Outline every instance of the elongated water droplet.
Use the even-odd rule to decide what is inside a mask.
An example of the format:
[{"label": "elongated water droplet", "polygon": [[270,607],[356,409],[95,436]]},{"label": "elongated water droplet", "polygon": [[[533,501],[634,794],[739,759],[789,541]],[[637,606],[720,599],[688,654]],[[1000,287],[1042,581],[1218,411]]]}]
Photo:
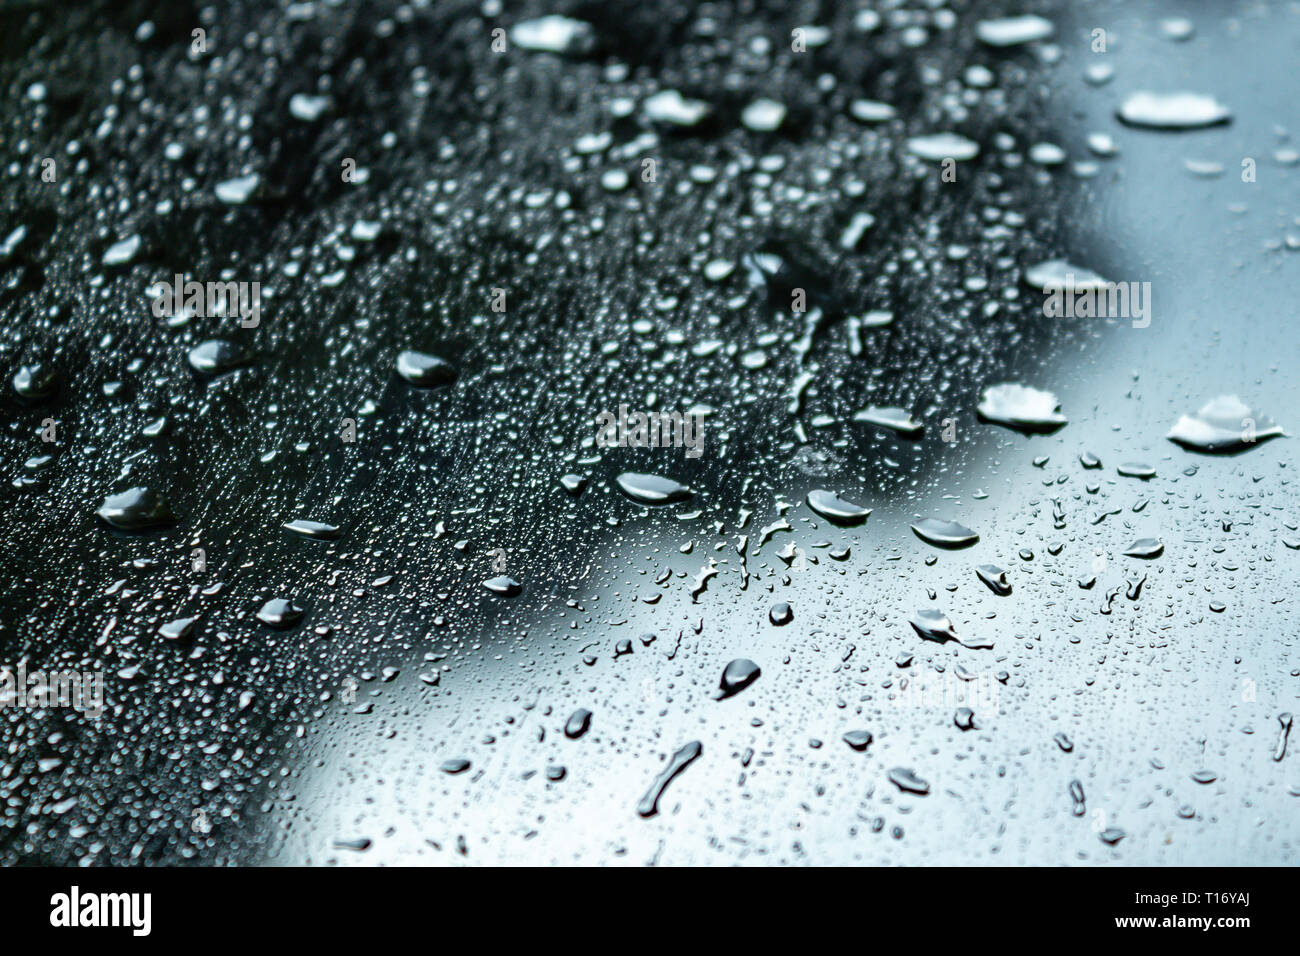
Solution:
[{"label": "elongated water droplet", "polygon": [[930,791],[930,784],[918,776],[911,768],[895,767],[888,772],[888,779],[901,791],[918,795],[927,795]]},{"label": "elongated water droplet", "polygon": [[889,429],[909,438],[919,437],[924,432],[924,425],[912,418],[907,411],[901,408],[871,406],[855,413],[853,417],[854,420]]},{"label": "elongated water droplet", "polygon": [[1166,436],[1170,440],[1190,450],[1213,454],[1224,454],[1247,450],[1269,439],[1285,435],[1284,430],[1270,418],[1253,410],[1235,395],[1223,395],[1210,400],[1194,414],[1181,416]]},{"label": "elongated water droplet", "polygon": [[637,804],[637,813],[644,818],[650,818],[658,813],[659,803],[670,783],[702,754],[702,744],[698,741],[691,741],[679,748],[672,756],[662,771],[658,774],[645,794]]},{"label": "elongated water droplet", "polygon": [[107,496],[96,513],[103,520],[114,527],[123,530],[138,530],[167,525],[174,523],[175,517],[166,498],[161,493],[146,487],[133,487],[121,493]]},{"label": "elongated water droplet", "polygon": [[1187,92],[1173,92],[1161,93],[1139,90],[1125,99],[1117,111],[1118,119],[1131,126],[1163,130],[1182,130],[1206,127],[1228,122],[1231,118],[1230,110],[1210,95]]},{"label": "elongated water droplet", "polygon": [[1153,559],[1162,555],[1164,548],[1163,544],[1159,539],[1151,538],[1144,538],[1134,541],[1124,553],[1127,556],[1148,559]]},{"label": "elongated water droplet", "polygon": [[625,472],[619,475],[616,480],[620,490],[630,498],[641,503],[658,505],[672,503],[685,500],[695,493],[687,486],[668,478],[654,474]]},{"label": "elongated water droplet", "polygon": [[824,518],[834,523],[844,525],[855,525],[863,523],[871,513],[870,509],[843,498],[831,491],[817,489],[809,492],[806,499],[809,507]]},{"label": "elongated water droplet", "polygon": [[928,543],[938,547],[953,549],[968,547],[978,542],[980,535],[958,522],[935,518],[926,518],[916,522],[911,527],[917,536]]},{"label": "elongated water droplet", "polygon": [[396,360],[396,368],[399,375],[410,384],[423,388],[430,388],[451,384],[457,377],[456,369],[450,364],[437,356],[415,351],[406,350],[399,353]]},{"label": "elongated water droplet", "polygon": [[339,536],[340,532],[338,527],[328,524],[305,519],[296,519],[281,525],[284,529],[307,538],[335,540]]}]

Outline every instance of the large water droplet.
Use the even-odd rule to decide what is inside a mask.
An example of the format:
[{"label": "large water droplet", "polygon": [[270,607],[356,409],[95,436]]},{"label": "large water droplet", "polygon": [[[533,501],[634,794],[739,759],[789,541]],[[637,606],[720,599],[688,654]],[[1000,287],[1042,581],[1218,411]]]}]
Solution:
[{"label": "large water droplet", "polygon": [[1195,414],[1181,416],[1166,436],[1170,440],[1188,449],[1205,453],[1222,454],[1246,450],[1268,439],[1285,435],[1285,431],[1269,417],[1254,411],[1235,395],[1223,395],[1215,398],[1203,405]]},{"label": "large water droplet", "polygon": [[927,608],[916,611],[909,622],[914,629],[922,638],[940,643],[959,640],[955,632],[954,626],[950,618],[941,610]]},{"label": "large water droplet", "polygon": [[256,615],[257,619],[263,623],[276,628],[288,628],[298,623],[303,617],[305,612],[290,599],[276,598],[268,601],[260,608]]},{"label": "large water droplet", "polygon": [[1153,559],[1160,556],[1164,549],[1163,543],[1158,539],[1152,538],[1144,538],[1134,541],[1124,553],[1127,556],[1145,559]]},{"label": "large water droplet", "polygon": [[148,487],[133,487],[121,493],[107,496],[96,513],[104,521],[116,528],[124,530],[138,530],[172,524],[175,517],[165,496]]},{"label": "large water droplet", "polygon": [[630,498],[641,503],[658,505],[672,503],[684,500],[692,496],[694,492],[687,486],[665,477],[653,474],[625,472],[616,477],[616,481],[621,491]]},{"label": "large water droplet", "polygon": [[895,767],[888,772],[888,779],[901,791],[918,795],[927,795],[930,791],[930,784],[919,776],[910,768]]},{"label": "large water droplet", "polygon": [[582,708],[578,708],[570,715],[565,724],[564,729],[565,736],[571,739],[577,739],[581,737],[588,731],[592,717],[592,711]]},{"label": "large water droplet", "polygon": [[483,581],[483,586],[492,593],[507,597],[513,597],[519,595],[523,589],[522,584],[514,578],[505,575],[501,575]]},{"label": "large water droplet", "polygon": [[1054,27],[1052,22],[1036,15],[1024,15],[977,21],[975,33],[981,42],[996,47],[1008,47],[1045,39],[1053,35]]},{"label": "large water droplet", "polygon": [[1012,593],[1012,587],[1008,581],[1005,570],[990,564],[978,566],[976,570],[979,578],[996,594],[1004,596]]},{"label": "large water droplet", "polygon": [[510,28],[509,40],[525,50],[572,55],[584,55],[593,51],[596,45],[596,36],[593,27],[587,22],[558,15],[547,15],[535,19],[520,21]]},{"label": "large water droplet", "polygon": [[915,534],[923,540],[938,547],[954,549],[970,546],[979,541],[979,534],[957,522],[935,518],[927,518],[914,523],[911,527]]},{"label": "large water droplet", "polygon": [[396,361],[396,368],[399,375],[409,383],[418,387],[428,388],[446,385],[454,381],[457,376],[456,370],[451,364],[436,356],[411,350],[399,352]]},{"label": "large water droplet", "polygon": [[731,660],[725,668],[721,678],[719,688],[715,693],[715,699],[725,699],[741,692],[757,680],[761,674],[761,670],[755,662],[742,658]]},{"label": "large water droplet", "polygon": [[237,346],[227,340],[215,339],[203,342],[191,349],[188,355],[188,362],[194,370],[202,375],[215,376],[231,370],[247,362],[247,355]]},{"label": "large water droplet", "polygon": [[810,508],[827,520],[840,525],[855,525],[863,523],[871,513],[870,509],[847,500],[830,491],[817,489],[809,492],[806,499]]},{"label": "large water droplet", "polygon": [[909,438],[919,437],[923,432],[924,426],[913,418],[907,411],[901,408],[871,406],[855,413],[853,417],[854,420],[889,429]]},{"label": "large water droplet", "polygon": [[973,159],[979,152],[979,144],[965,137],[949,131],[925,136],[914,137],[906,141],[909,151],[923,159],[935,162],[941,162],[946,159],[961,161]]},{"label": "large water droplet", "polygon": [[1210,95],[1187,92],[1158,93],[1147,91],[1140,91],[1132,94],[1124,100],[1117,112],[1118,118],[1127,125],[1164,130],[1180,130],[1200,128],[1228,122],[1231,117],[1230,110]]},{"label": "large water droplet", "polygon": [[12,385],[15,392],[21,398],[32,401],[47,397],[53,393],[57,386],[57,376],[53,368],[38,362],[22,366],[16,371],[12,379]]},{"label": "large water droplet", "polygon": [[334,539],[338,537],[340,532],[338,527],[328,524],[305,519],[296,519],[281,525],[284,529],[304,537],[319,539]]},{"label": "large water droplet", "polygon": [[1018,384],[1007,383],[986,387],[978,409],[979,415],[985,420],[1026,432],[1051,432],[1066,424],[1066,418],[1060,413],[1060,401],[1053,393]]}]

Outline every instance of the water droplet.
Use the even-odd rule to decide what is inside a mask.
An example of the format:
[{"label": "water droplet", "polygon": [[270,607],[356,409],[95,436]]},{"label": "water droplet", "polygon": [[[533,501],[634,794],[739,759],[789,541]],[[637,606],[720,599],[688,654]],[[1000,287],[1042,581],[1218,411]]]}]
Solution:
[{"label": "water droplet", "polygon": [[847,745],[855,751],[861,752],[866,751],[874,739],[872,733],[866,730],[853,730],[845,733],[842,738]]},{"label": "water droplet", "polygon": [[157,633],[166,640],[181,641],[189,637],[198,618],[197,616],[176,618],[160,626]]},{"label": "water droplet", "polygon": [[714,699],[721,700],[738,694],[756,681],[761,674],[761,670],[755,662],[742,658],[738,658],[731,661],[725,668],[721,678],[719,688],[714,695]]},{"label": "water droplet", "polygon": [[306,122],[312,122],[320,118],[332,105],[332,99],[327,96],[296,93],[290,97],[289,105],[289,113],[296,119]]},{"label": "water droplet", "polygon": [[248,358],[241,348],[226,340],[220,339],[212,339],[201,343],[190,350],[188,360],[192,368],[201,375],[214,376],[231,370],[245,363]]},{"label": "water droplet", "polygon": [[767,98],[760,98],[750,103],[741,113],[741,122],[747,128],[756,132],[773,132],[781,126],[787,114],[787,107],[778,101]]},{"label": "water droplet", "polygon": [[224,181],[216,185],[214,192],[219,201],[228,204],[237,205],[245,203],[251,198],[261,184],[261,177],[257,173],[252,174]]},{"label": "water droplet", "polygon": [[645,115],[651,122],[664,126],[687,129],[699,126],[709,117],[712,111],[711,107],[703,101],[685,98],[677,90],[665,90],[648,97],[641,106]]},{"label": "water droplet", "polygon": [[266,602],[256,614],[257,619],[266,625],[276,628],[288,628],[298,623],[303,617],[305,612],[290,599],[276,598]]},{"label": "water droplet", "polygon": [[451,364],[436,356],[411,350],[406,350],[399,353],[396,360],[396,369],[399,375],[410,384],[423,388],[429,388],[447,385],[456,379],[457,371]]},{"label": "water droplet", "polygon": [[106,266],[115,266],[128,264],[135,259],[142,246],[142,237],[136,234],[110,245],[103,256],[102,263]]},{"label": "water droplet", "polygon": [[888,779],[901,791],[918,795],[927,795],[930,791],[930,784],[916,775],[915,771],[909,768],[895,767],[888,772]]},{"label": "water droplet", "polygon": [[1107,280],[1089,269],[1075,265],[1063,259],[1050,259],[1035,264],[1025,269],[1023,276],[1025,284],[1046,294],[1059,291],[1069,293],[1081,293],[1091,291],[1106,291],[1108,284]]},{"label": "water droplet", "polygon": [[873,425],[890,429],[908,438],[917,438],[924,432],[924,425],[912,418],[906,410],[900,408],[871,406],[855,413],[852,419]]},{"label": "water droplet", "polygon": [[47,397],[53,393],[57,386],[57,375],[51,367],[39,362],[22,366],[16,371],[12,379],[12,385],[15,392],[20,398],[33,401]]},{"label": "water droplet", "polygon": [[625,472],[619,475],[616,480],[620,490],[631,499],[646,504],[660,505],[677,502],[690,498],[694,493],[690,488],[671,479],[654,474]]},{"label": "water droplet", "polygon": [[862,99],[851,101],[849,108],[849,113],[854,119],[864,123],[879,123],[893,119],[896,115],[896,108],[886,103]]},{"label": "water droplet", "polygon": [[1051,432],[1066,424],[1066,418],[1060,413],[1060,400],[1052,393],[1017,384],[1001,384],[986,388],[978,408],[979,415],[986,420],[1025,432]]},{"label": "water droplet", "polygon": [[121,493],[107,496],[96,513],[103,520],[114,527],[123,530],[138,530],[172,524],[176,519],[165,496],[147,487],[133,487]]},{"label": "water droplet", "polygon": [[1127,462],[1119,465],[1116,470],[1121,476],[1138,478],[1144,480],[1148,480],[1156,476],[1156,469],[1152,466],[1144,463],[1132,462]]},{"label": "water droplet", "polygon": [[594,28],[587,22],[559,15],[549,15],[518,22],[509,30],[509,40],[525,50],[579,56],[591,53],[597,45]]},{"label": "water droplet", "polygon": [[472,765],[469,759],[462,757],[448,758],[440,765],[440,769],[445,773],[452,775],[460,774],[470,769]]},{"label": "water droplet", "polygon": [[484,581],[483,586],[492,593],[506,597],[513,597],[519,595],[523,589],[522,584],[514,578],[504,575],[499,575]]},{"label": "water droplet", "polygon": [[910,138],[907,142],[909,151],[921,158],[929,161],[940,162],[946,159],[965,161],[972,159],[979,154],[979,144],[965,137],[949,131],[935,134]]},{"label": "water droplet", "polygon": [[334,540],[339,537],[340,531],[338,527],[329,524],[303,519],[296,519],[281,525],[284,529],[307,538]]},{"label": "water droplet", "polygon": [[957,522],[935,518],[927,518],[916,522],[911,527],[915,534],[926,542],[936,546],[951,549],[965,548],[979,541],[979,534]]},{"label": "water droplet", "polygon": [[975,33],[981,42],[998,48],[1014,46],[1045,39],[1053,35],[1055,27],[1051,21],[1036,15],[1023,15],[977,21]]},{"label": "water droplet", "polygon": [[1268,439],[1285,435],[1284,430],[1270,418],[1252,410],[1236,395],[1223,395],[1210,400],[1194,414],[1181,416],[1166,436],[1170,440],[1190,450],[1215,454],[1231,453],[1249,449]]},{"label": "water droplet", "polygon": [[853,526],[860,524],[866,520],[872,510],[847,500],[833,492],[818,489],[808,492],[806,499],[810,508],[827,520],[837,524]]},{"label": "water droplet", "polygon": [[658,814],[658,805],[670,783],[702,754],[702,744],[698,741],[691,741],[679,748],[672,756],[662,771],[658,774],[645,794],[637,804],[637,813],[644,818],[648,818]]},{"label": "water droplet", "polygon": [[1151,538],[1143,538],[1134,541],[1124,553],[1127,556],[1148,559],[1158,558],[1163,552],[1164,548],[1163,544],[1159,539]]},{"label": "water droplet", "polygon": [[925,639],[942,643],[959,640],[955,632],[954,626],[950,618],[942,611],[935,609],[921,609],[914,613],[909,622],[918,635]]},{"label": "water droplet", "polygon": [[1126,124],[1139,127],[1167,130],[1180,130],[1206,127],[1228,122],[1231,117],[1230,110],[1210,95],[1187,92],[1159,93],[1139,90],[1125,99],[1117,111],[1118,118]]},{"label": "water droplet", "polygon": [[976,567],[978,577],[996,594],[1004,596],[1012,593],[1012,587],[1008,582],[1005,570],[990,564],[986,564]]},{"label": "water droplet", "polygon": [[791,607],[788,603],[780,602],[772,606],[769,612],[769,618],[772,624],[776,626],[784,626],[790,623],[793,619],[794,615]]},{"label": "water droplet", "polygon": [[565,724],[564,729],[565,736],[571,739],[579,739],[589,730],[592,717],[592,711],[582,708],[578,708],[570,715]]}]

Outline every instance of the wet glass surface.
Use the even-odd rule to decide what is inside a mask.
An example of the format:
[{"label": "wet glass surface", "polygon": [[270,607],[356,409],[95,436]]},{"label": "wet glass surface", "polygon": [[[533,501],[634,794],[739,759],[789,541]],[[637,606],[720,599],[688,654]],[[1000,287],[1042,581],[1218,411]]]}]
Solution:
[{"label": "wet glass surface", "polygon": [[[1292,455],[1295,413],[1300,204],[1293,69],[1300,19],[1292,5],[1048,4],[1039,23],[976,25],[1025,11],[999,5],[571,3],[556,9],[550,5],[383,4],[26,6],[4,12],[0,269],[6,472],[0,552],[0,667],[103,673],[103,714],[8,701],[0,710],[0,861],[60,863],[666,863],[1274,864],[1295,862],[1300,774],[1287,741],[1299,683],[1290,612],[1300,553]],[[260,284],[256,301],[219,291],[186,304],[184,282]],[[1098,316],[1087,292],[1118,282],[1129,301]],[[979,539],[918,536],[925,521],[954,522]],[[171,308],[155,286],[183,275]]]}]

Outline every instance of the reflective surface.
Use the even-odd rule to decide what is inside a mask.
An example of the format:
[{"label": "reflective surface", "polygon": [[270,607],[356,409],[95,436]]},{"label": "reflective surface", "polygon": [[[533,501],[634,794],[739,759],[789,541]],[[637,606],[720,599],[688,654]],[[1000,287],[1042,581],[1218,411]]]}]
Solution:
[{"label": "reflective surface", "polygon": [[[207,18],[182,4],[6,13],[4,140],[0,240],[25,227],[0,265],[6,370],[41,362],[57,372],[53,396],[6,394],[2,664],[103,670],[106,712],[96,721],[71,709],[0,708],[0,860],[68,863],[1293,863],[1298,759],[1284,741],[1299,684],[1289,608],[1299,557],[1291,438],[1267,439],[1264,415],[1293,432],[1300,229],[1291,70],[1300,18],[1284,4],[1194,11],[1191,38],[1171,39],[1160,5],[1051,10],[1052,39],[1004,47],[978,41],[976,22],[1020,10],[881,6],[878,21],[848,8],[769,4],[760,13],[652,2],[566,6],[586,27],[536,25],[495,53],[492,31],[554,10],[299,4],[291,14],[237,7]],[[1145,315],[1051,317],[1025,271],[1056,258],[1144,294]],[[149,287],[173,277],[261,283],[261,318],[157,316]],[[1231,111],[1231,123],[1176,134],[1120,124],[1115,110],[1137,91],[1206,93]],[[1200,455],[1165,438],[1177,420],[1228,394],[1261,417],[1238,455]],[[703,413],[702,449],[597,444],[599,418],[629,412]],[[1008,429],[976,413],[986,389],[1003,383],[1052,392],[1067,424]],[[165,495],[176,521],[155,530],[117,531],[95,516],[107,497],[138,487]],[[960,523],[979,537],[960,550],[933,546],[911,531],[922,518]],[[951,131],[979,148],[951,166],[907,144]],[[818,490],[871,511],[863,523],[834,522],[805,503]],[[450,364],[428,388],[397,374],[404,349]],[[903,409],[925,428],[919,435],[853,418],[867,407]],[[249,361],[198,370],[190,350],[226,340]],[[677,503],[648,503],[652,475],[692,490]],[[256,617],[276,600],[305,612],[276,629]],[[293,521],[335,526],[337,536],[285,529]],[[1101,158],[1087,138],[1101,131],[1119,151]],[[592,712],[585,733],[564,733],[578,709]],[[209,50],[192,53],[193,26],[205,27]]]}]

